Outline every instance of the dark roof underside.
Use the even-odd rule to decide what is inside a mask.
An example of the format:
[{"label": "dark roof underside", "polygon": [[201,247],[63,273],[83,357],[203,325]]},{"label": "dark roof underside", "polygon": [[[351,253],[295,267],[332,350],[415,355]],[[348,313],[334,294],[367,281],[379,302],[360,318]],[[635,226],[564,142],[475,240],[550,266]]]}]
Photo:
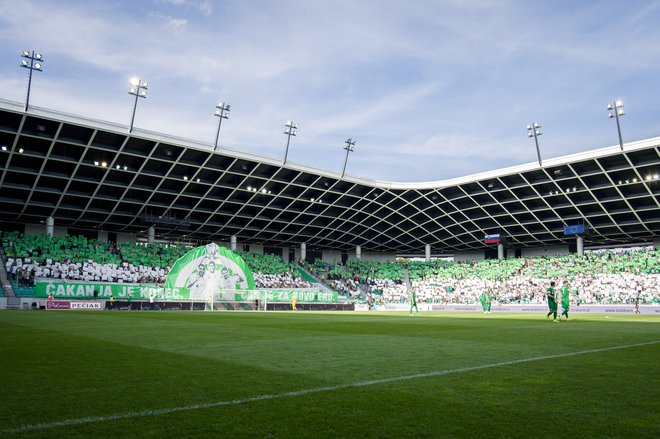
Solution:
[{"label": "dark roof underside", "polygon": [[270,159],[262,159],[169,142],[154,137],[71,122],[66,117],[38,116],[6,109],[0,110],[0,143],[7,151],[0,151],[0,221],[7,223],[40,223],[51,215],[60,227],[146,235],[148,226],[155,226],[157,238],[173,240],[226,241],[234,234],[241,242],[281,247],[298,246],[305,241],[309,248],[351,250],[358,244],[365,250],[411,253],[422,251],[426,243],[436,252],[452,252],[487,248],[483,242],[485,233],[500,233],[507,237],[509,247],[534,247],[563,244],[574,240],[563,235],[565,224],[587,223],[592,233],[584,242],[594,245],[649,241],[660,234],[660,179],[660,154],[658,144],[625,152],[617,151],[562,164],[476,180],[465,180],[461,184],[411,189],[375,183],[358,183],[326,173],[279,165]]}]

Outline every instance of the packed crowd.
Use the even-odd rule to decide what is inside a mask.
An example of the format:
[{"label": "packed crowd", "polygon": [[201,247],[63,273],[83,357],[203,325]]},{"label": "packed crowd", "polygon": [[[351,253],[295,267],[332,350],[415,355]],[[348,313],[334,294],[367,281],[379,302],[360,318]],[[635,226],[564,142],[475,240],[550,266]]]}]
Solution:
[{"label": "packed crowd", "polygon": [[[35,279],[42,278],[68,280],[118,283],[163,284],[171,267],[175,262],[191,248],[181,244],[169,244],[157,242],[149,244],[136,242],[118,243],[106,243],[81,236],[50,237],[45,235],[27,235],[17,232],[0,232],[2,247],[6,258],[5,267],[9,278],[21,287],[34,286]],[[312,285],[300,276],[294,264],[282,262],[280,258],[273,255],[263,255],[251,253],[242,253],[241,255],[253,272],[255,283],[258,288],[308,288]]]},{"label": "packed crowd", "polygon": [[163,284],[167,275],[168,268],[147,267],[142,265],[138,266],[125,262],[119,264],[109,263],[101,264],[91,260],[83,263],[77,262],[57,262],[47,259],[45,263],[41,264],[29,258],[21,259],[16,259],[9,257],[6,262],[6,268],[9,278],[16,281],[19,286],[25,287],[34,286],[35,279],[42,278],[60,280],[70,280],[91,282],[129,283],[152,284]]},{"label": "packed crowd", "polygon": [[302,278],[295,264],[288,262],[283,262],[279,256],[268,254],[261,254],[245,252],[240,254],[252,271],[255,283],[259,288],[311,288],[312,286],[310,282]]},{"label": "packed crowd", "polygon": [[[360,301],[384,303],[405,303],[408,299],[412,288],[417,294],[417,300],[421,303],[466,304],[477,304],[485,291],[490,287],[499,303],[541,304],[546,300],[545,294],[552,280],[559,281],[568,280],[573,290],[577,292],[576,301],[587,304],[633,303],[638,299],[640,304],[660,304],[660,251],[652,248],[634,248],[628,249],[589,251],[582,257],[574,255],[465,262],[456,262],[445,260],[435,260],[422,262],[402,260],[397,263],[362,262],[350,259],[345,266],[316,261],[313,268],[317,272],[328,273],[331,287]],[[407,267],[410,284],[410,289],[404,281],[404,274]]]},{"label": "packed crowd", "polygon": [[[521,303],[526,304],[543,303],[548,286],[552,280],[559,281],[568,280],[580,303],[597,304],[634,303],[638,297],[641,304],[660,304],[660,251],[650,248],[635,248],[631,249],[604,250],[588,252],[582,257],[575,255],[497,260],[462,263],[439,261],[409,264],[411,287],[416,291],[421,302],[449,303],[478,303],[480,295],[488,288],[492,289],[499,303]],[[402,299],[393,292],[390,299],[397,301]]]},{"label": "packed crowd", "polygon": [[[573,290],[577,291],[580,303],[594,304],[631,303],[637,300],[642,304],[660,304],[660,250],[651,248],[634,248],[611,250],[589,251],[582,258],[575,255],[462,262],[439,260],[423,262],[402,260],[380,262],[349,259],[346,264],[330,263],[318,259],[312,264],[300,262],[306,270],[335,290],[359,301],[378,301],[386,303],[402,303],[408,300],[411,288],[416,292],[419,303],[475,304],[486,289],[491,288],[499,303],[543,304],[550,281],[569,281]],[[26,235],[16,232],[0,232],[8,276],[20,286],[31,286],[36,278],[123,283],[163,284],[171,266],[191,248],[182,245],[170,245],[163,243],[106,243],[80,236],[50,237],[43,235]],[[240,253],[251,269],[258,288],[309,288],[313,285],[301,275],[296,264],[282,261],[280,257],[268,254]]]}]

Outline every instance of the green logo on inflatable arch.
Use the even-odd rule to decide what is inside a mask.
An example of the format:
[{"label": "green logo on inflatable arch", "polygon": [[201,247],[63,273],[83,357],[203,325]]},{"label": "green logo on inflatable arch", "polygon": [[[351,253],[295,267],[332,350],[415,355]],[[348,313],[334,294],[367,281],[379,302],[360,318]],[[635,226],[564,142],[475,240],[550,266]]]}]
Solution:
[{"label": "green logo on inflatable arch", "polygon": [[191,250],[175,262],[168,275],[164,286],[165,290],[178,291],[182,297],[207,302],[224,301],[232,301],[236,299],[236,290],[250,290],[256,288],[251,271],[245,262],[240,256],[228,249],[212,243]]}]

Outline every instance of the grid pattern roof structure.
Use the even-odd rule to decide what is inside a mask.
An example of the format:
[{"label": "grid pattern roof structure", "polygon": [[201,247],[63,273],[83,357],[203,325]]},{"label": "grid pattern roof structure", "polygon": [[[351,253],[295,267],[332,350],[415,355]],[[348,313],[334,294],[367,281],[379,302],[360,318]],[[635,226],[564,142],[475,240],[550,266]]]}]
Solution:
[{"label": "grid pattern roof structure", "polygon": [[585,223],[591,232],[584,242],[599,245],[649,241],[660,236],[660,137],[627,144],[622,152],[618,146],[547,160],[542,165],[528,164],[450,180],[420,183],[400,183],[368,180],[317,169],[226,149],[214,152],[211,145],[137,129],[128,134],[126,127],[38,108],[25,113],[20,104],[0,100],[0,222],[37,224],[52,215],[56,225],[70,228],[141,234],[145,237],[148,226],[155,226],[157,239],[208,241],[226,241],[234,235],[242,242],[280,247],[298,246],[304,242],[310,248],[348,250],[358,245],[367,250],[412,253],[422,251],[427,243],[438,253],[485,249],[484,234],[501,233],[511,247],[534,247],[565,244],[574,240],[563,235],[565,225]]}]

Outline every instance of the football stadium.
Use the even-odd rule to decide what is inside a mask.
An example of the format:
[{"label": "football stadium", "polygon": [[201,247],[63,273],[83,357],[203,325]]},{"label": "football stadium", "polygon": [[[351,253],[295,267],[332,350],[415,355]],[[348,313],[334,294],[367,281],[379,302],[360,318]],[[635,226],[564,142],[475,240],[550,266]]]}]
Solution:
[{"label": "football stadium", "polygon": [[285,160],[218,145],[221,124],[231,106],[219,103],[215,144],[143,128],[133,122],[147,82],[131,82],[132,117],[128,125],[29,103],[32,72],[41,70],[42,55],[26,50],[21,56],[29,77],[26,102],[0,98],[0,366],[4,376],[0,406],[0,437],[258,437],[262,438],[445,437],[659,437],[660,341],[660,136],[624,143],[619,126],[623,105],[615,100],[609,109],[618,129],[619,144],[543,159],[539,151],[540,126],[532,122],[527,133],[535,141],[539,160],[453,178],[421,182],[383,181],[346,173],[346,164],[355,141],[349,137],[341,173],[287,160],[289,143],[298,125],[287,121]]},{"label": "football stadium", "polygon": [[[146,133],[40,108],[23,111],[20,103],[0,101],[2,228],[2,363],[8,377],[3,393],[3,436],[224,436],[229,437],[480,436],[484,423],[495,436],[527,436],[570,417],[570,435],[650,437],[657,428],[657,376],[660,300],[659,203],[660,139],[652,139],[512,168],[446,181],[427,183],[375,182],[223,150],[155,133]],[[565,316],[547,314],[551,281],[568,282]]]}]

